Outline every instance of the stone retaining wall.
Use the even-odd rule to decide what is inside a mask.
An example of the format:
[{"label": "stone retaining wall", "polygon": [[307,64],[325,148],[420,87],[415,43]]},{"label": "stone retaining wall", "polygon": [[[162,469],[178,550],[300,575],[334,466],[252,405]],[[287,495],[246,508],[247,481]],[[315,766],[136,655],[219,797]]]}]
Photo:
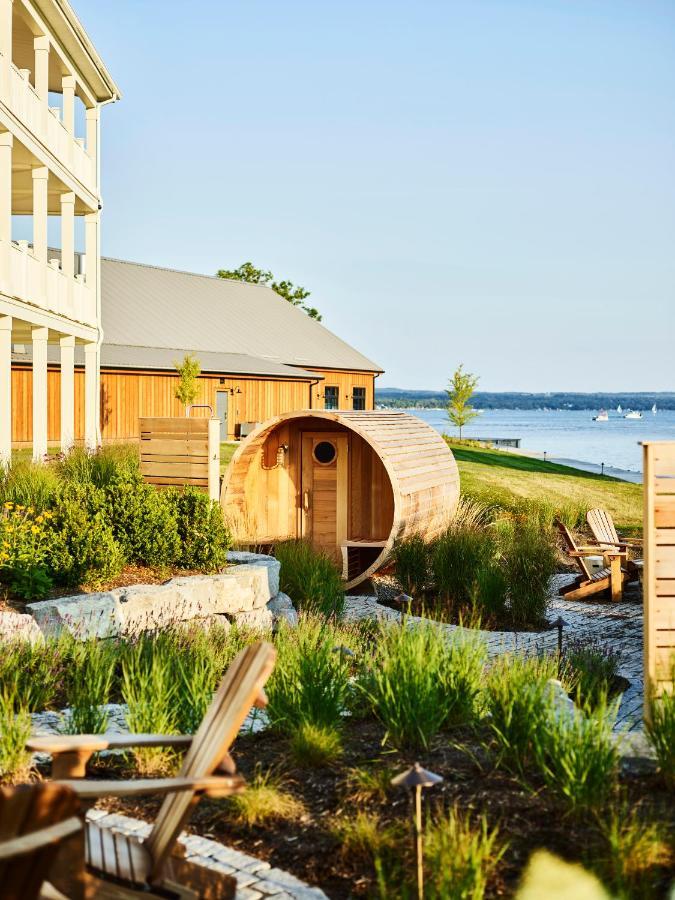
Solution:
[{"label": "stone retaining wall", "polygon": [[[200,619],[260,628],[269,628],[280,618],[298,621],[290,599],[279,592],[280,563],[271,556],[240,552],[229,552],[230,567],[222,574],[179,577],[157,585],[134,585],[97,593],[81,594],[28,604],[26,609],[44,635],[56,635],[66,630],[83,640],[90,637],[106,638],[164,627],[170,624]],[[4,631],[0,617],[0,632]]]}]

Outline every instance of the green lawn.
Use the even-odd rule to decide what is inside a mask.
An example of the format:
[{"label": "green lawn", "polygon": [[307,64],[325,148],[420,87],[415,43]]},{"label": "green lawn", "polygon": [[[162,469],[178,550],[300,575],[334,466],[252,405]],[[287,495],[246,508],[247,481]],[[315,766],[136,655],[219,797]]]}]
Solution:
[{"label": "green lawn", "polygon": [[222,442],[220,446],[221,453],[220,470],[221,475],[223,475],[234,453],[239,445],[238,443],[228,442]]},{"label": "green lawn", "polygon": [[558,509],[586,509],[600,506],[609,510],[620,530],[633,532],[642,526],[642,486],[529,457],[496,450],[462,446],[450,443],[459,467],[462,491],[472,496],[498,503],[510,508],[528,500],[553,506]]}]

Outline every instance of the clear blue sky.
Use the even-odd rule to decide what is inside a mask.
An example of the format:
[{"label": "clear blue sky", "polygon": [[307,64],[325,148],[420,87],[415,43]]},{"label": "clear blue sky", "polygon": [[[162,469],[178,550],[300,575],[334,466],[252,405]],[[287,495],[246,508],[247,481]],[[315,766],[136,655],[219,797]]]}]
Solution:
[{"label": "clear blue sky", "polygon": [[675,390],[675,3],[652,0],[424,0],[420,2],[257,0],[191,3],[153,0],[72,0],[78,13],[125,95],[120,103],[103,110],[104,254],[206,273],[251,260],[309,288],[328,326],[386,368],[381,385],[440,389],[459,361],[481,376],[481,387],[493,390]]}]

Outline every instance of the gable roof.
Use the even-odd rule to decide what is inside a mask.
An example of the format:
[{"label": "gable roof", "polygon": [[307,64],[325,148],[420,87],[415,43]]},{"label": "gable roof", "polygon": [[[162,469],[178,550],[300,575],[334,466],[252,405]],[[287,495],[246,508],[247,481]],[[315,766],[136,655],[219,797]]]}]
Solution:
[{"label": "gable roof", "polygon": [[268,287],[102,257],[101,265],[103,346],[148,347],[211,353],[244,355],[272,363],[304,368],[311,367],[381,372],[381,367],[281,297]]}]

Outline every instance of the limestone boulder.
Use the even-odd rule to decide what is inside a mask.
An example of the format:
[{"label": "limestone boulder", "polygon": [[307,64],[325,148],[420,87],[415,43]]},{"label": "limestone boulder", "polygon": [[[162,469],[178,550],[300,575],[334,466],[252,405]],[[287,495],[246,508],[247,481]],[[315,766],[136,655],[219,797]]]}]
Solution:
[{"label": "limestone boulder", "polygon": [[33,616],[31,615],[8,611],[6,612],[0,612],[0,642],[5,643],[16,641],[24,641],[33,645],[37,644],[44,643],[44,636]]},{"label": "limestone boulder", "polygon": [[121,633],[124,624],[117,598],[113,592],[100,592],[53,599],[27,604],[26,609],[34,619],[44,636],[57,636],[65,630],[81,640],[114,637]]},{"label": "limestone boulder", "polygon": [[283,592],[279,592],[274,598],[266,604],[268,609],[272,614],[275,627],[280,621],[284,621],[292,627],[296,627],[298,623],[298,614],[293,605],[291,598]]},{"label": "limestone boulder", "polygon": [[228,563],[235,565],[253,565],[258,567],[262,567],[266,570],[268,583],[267,586],[269,593],[265,602],[274,597],[279,593],[280,585],[280,562],[270,555],[264,554],[259,554],[243,551],[230,551],[228,554]]}]

